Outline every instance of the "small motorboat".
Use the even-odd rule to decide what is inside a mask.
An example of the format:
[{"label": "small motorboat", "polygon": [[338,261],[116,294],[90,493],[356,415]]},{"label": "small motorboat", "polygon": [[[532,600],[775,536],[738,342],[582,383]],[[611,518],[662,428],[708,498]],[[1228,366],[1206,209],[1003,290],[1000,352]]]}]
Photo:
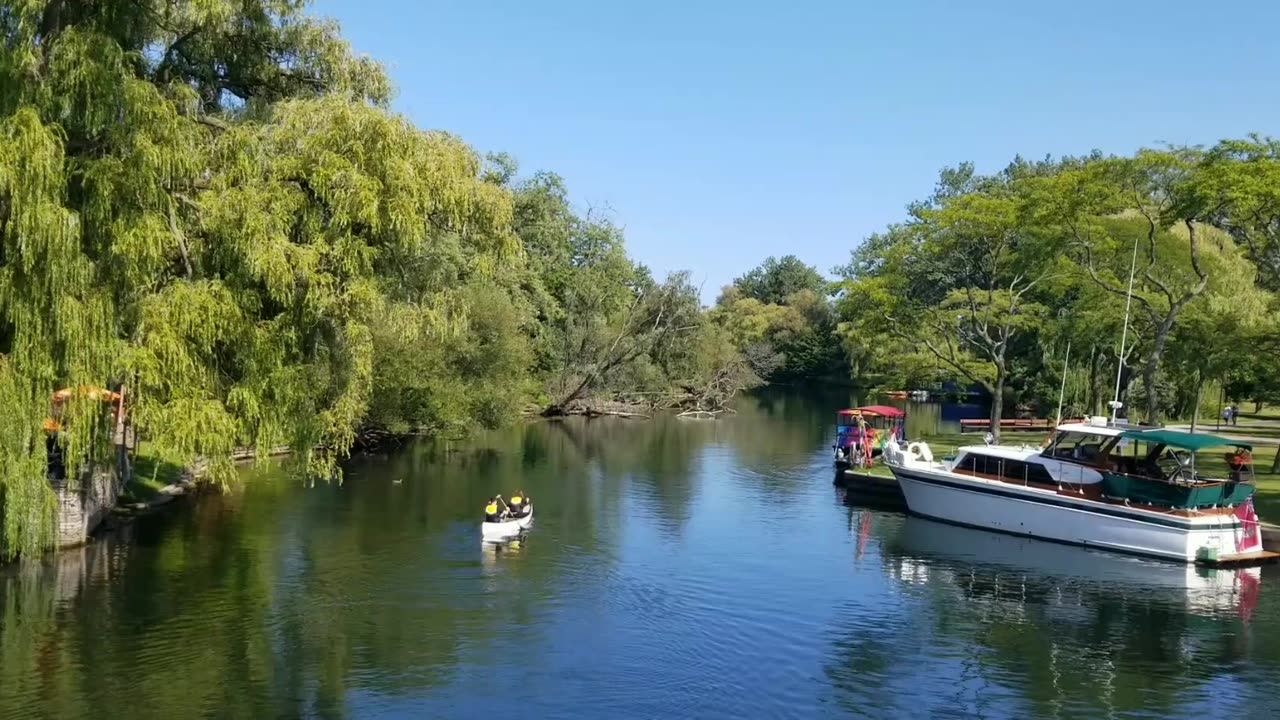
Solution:
[{"label": "small motorboat", "polygon": [[891,440],[903,443],[905,436],[905,411],[889,406],[874,405],[839,411],[837,419],[837,430],[833,460],[837,468],[869,466],[875,456],[881,455],[886,443]]},{"label": "small motorboat", "polygon": [[524,513],[517,517],[498,522],[482,522],[482,535],[485,540],[504,540],[518,535],[524,530],[531,526],[533,518],[533,506],[531,501],[525,507]]}]

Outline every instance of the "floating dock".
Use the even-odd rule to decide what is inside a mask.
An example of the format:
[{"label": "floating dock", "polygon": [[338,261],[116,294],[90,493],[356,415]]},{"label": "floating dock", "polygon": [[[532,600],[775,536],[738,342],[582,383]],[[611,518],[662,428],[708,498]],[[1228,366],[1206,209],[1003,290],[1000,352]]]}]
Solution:
[{"label": "floating dock", "polygon": [[1280,553],[1266,550],[1258,552],[1238,555],[1220,559],[1197,559],[1196,565],[1211,568],[1234,568],[1249,567],[1267,564],[1272,564],[1280,560]]},{"label": "floating dock", "polygon": [[845,469],[837,469],[834,484],[846,490],[849,494],[869,498],[905,507],[905,500],[898,482],[892,475],[874,473],[863,470]]}]

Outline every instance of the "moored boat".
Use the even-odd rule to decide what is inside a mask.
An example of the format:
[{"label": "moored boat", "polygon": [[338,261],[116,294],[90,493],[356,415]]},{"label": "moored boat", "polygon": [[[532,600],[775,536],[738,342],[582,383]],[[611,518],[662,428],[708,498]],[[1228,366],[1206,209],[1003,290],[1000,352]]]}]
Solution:
[{"label": "moored boat", "polygon": [[[959,448],[955,457],[934,461],[924,443],[914,443],[905,449],[895,444],[885,450],[885,461],[901,485],[909,510],[914,514],[966,526],[1182,562],[1234,562],[1264,556],[1257,517],[1253,509],[1252,465],[1247,462],[1250,445],[1213,436],[1107,422],[1103,417],[1086,422],[1061,424],[1044,447],[985,445]],[[1210,478],[1195,470],[1195,453],[1216,448],[1235,448],[1233,469],[1229,478]]]},{"label": "moored boat", "polygon": [[837,418],[836,440],[833,446],[836,467],[859,467],[871,465],[875,458],[879,456],[890,441],[902,442],[905,437],[905,411],[890,406],[873,405],[839,411]]}]

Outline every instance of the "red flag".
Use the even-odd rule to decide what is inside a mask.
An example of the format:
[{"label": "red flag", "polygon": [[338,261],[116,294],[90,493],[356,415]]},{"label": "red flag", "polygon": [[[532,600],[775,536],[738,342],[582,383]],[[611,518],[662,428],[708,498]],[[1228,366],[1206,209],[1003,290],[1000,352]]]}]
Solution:
[{"label": "red flag", "polygon": [[1259,521],[1253,505],[1252,496],[1247,501],[1236,508],[1234,515],[1241,521],[1243,532],[1240,539],[1237,543],[1237,552],[1243,552],[1247,549],[1261,549],[1259,538]]}]

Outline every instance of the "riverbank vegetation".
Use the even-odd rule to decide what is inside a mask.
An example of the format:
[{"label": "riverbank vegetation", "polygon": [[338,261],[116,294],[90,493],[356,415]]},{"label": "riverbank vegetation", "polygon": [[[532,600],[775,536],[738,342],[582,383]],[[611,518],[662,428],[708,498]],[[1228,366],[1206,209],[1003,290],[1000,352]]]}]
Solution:
[{"label": "riverbank vegetation", "polygon": [[[354,55],[334,24],[310,16],[296,0],[19,0],[0,11],[0,394],[7,406],[0,432],[0,504],[5,554],[32,552],[49,546],[56,507],[47,483],[41,430],[53,391],[62,387],[124,387],[131,424],[161,462],[184,466],[203,458],[214,482],[231,478],[233,448],[293,446],[310,477],[335,477],[338,461],[359,444],[412,434],[455,437],[532,412],[552,416],[613,410],[719,412],[740,392],[761,382],[837,380],[887,388],[937,388],[948,382],[980,386],[994,398],[993,412],[1049,413],[1066,367],[1068,414],[1102,411],[1120,367],[1120,396],[1146,420],[1194,414],[1215,386],[1237,400],[1280,401],[1280,145],[1260,138],[1110,157],[1016,162],[987,177],[967,165],[945,171],[933,195],[909,208],[903,221],[860,243],[835,283],[794,257],[771,258],[733,283],[708,310],[687,272],[658,277],[627,255],[622,230],[608,215],[575,207],[563,180],[549,171],[524,172],[509,155],[482,154],[448,132],[420,129],[390,110],[392,84],[376,61]],[[106,457],[101,407],[86,400],[69,404],[62,439],[69,469]],[[1123,330],[1130,264],[1135,266],[1131,328]]]},{"label": "riverbank vegetation", "polygon": [[1280,155],[1271,140],[1221,142],[1216,147],[1144,150],[1131,157],[1094,156],[1031,163],[1017,160],[995,176],[979,176],[970,165],[945,171],[932,197],[911,207],[905,220],[859,245],[842,274],[837,302],[841,332],[861,373],[894,385],[936,387],[943,377],[979,387],[992,397],[992,420],[1011,410],[1054,416],[1065,373],[1064,415],[1103,414],[1117,390],[1130,418],[1153,422],[1174,418],[1196,418],[1202,407],[1218,407],[1220,395],[1204,393],[1211,382],[1229,399],[1260,404],[1280,400],[1280,376],[1273,371],[1280,351],[1279,244]]},{"label": "riverbank vegetation", "polygon": [[[412,433],[454,436],[509,420],[530,407],[550,415],[578,412],[598,399],[619,396],[643,406],[714,410],[754,378],[725,330],[705,317],[687,273],[658,278],[626,255],[621,230],[606,216],[574,209],[563,181],[551,173],[522,174],[511,157],[481,154],[450,133],[420,129],[388,109],[393,88],[378,63],[353,54],[334,24],[311,17],[295,0],[21,0],[0,10],[0,395],[6,407],[0,434],[0,503],[5,554],[33,552],[50,545],[56,506],[45,477],[43,426],[52,392],[62,387],[125,387],[130,421],[159,461],[186,466],[202,457],[214,481],[230,479],[234,447],[293,445],[311,477],[333,477],[339,461],[359,442]],[[69,471],[107,457],[102,407],[86,400],[67,408],[62,437]]]}]

